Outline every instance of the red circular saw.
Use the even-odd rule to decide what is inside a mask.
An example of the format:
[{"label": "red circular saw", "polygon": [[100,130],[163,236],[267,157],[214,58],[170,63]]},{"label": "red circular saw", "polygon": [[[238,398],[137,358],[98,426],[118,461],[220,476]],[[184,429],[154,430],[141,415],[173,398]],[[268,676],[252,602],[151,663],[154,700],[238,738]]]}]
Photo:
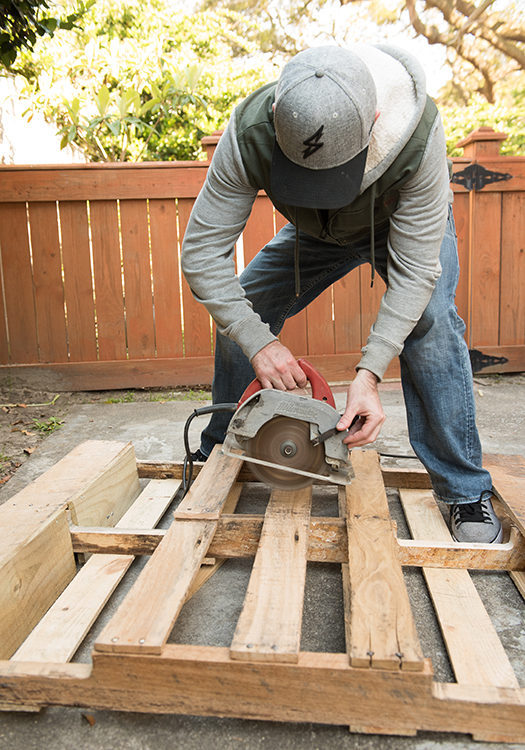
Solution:
[{"label": "red circular saw", "polygon": [[223,447],[224,453],[237,455],[240,449],[256,478],[273,487],[290,490],[299,489],[313,483],[316,479],[347,485],[353,477],[348,450],[342,441],[347,431],[341,432],[335,429],[340,417],[336,409],[332,392],[324,377],[307,360],[301,359],[299,364],[305,373],[312,388],[312,397],[271,389],[262,389],[260,382],[255,379],[246,389],[232,418]]}]

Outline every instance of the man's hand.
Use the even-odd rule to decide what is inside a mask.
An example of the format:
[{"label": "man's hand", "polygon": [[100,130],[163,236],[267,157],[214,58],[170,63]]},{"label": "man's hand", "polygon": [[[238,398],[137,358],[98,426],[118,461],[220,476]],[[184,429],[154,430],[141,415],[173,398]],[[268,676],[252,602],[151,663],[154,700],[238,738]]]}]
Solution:
[{"label": "man's hand", "polygon": [[348,389],[346,409],[337,426],[339,430],[348,429],[355,417],[359,416],[358,420],[350,429],[343,442],[351,448],[362,446],[372,442],[376,439],[386,418],[379,398],[377,386],[378,380],[373,373],[362,368],[357,374],[355,379]]},{"label": "man's hand", "polygon": [[307,385],[307,378],[297,361],[290,351],[278,341],[274,341],[262,348],[252,359],[251,363],[255,371],[256,376],[263,388],[274,388],[280,390],[293,390],[298,387],[303,388]]}]

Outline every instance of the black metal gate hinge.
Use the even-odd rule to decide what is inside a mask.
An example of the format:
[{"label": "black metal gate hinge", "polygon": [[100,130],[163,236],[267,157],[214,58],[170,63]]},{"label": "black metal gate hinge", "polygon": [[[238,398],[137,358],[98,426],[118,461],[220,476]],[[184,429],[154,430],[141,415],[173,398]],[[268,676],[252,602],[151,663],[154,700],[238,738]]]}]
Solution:
[{"label": "black metal gate hinge", "polygon": [[485,368],[499,365],[503,365],[509,361],[506,357],[496,357],[488,355],[479,350],[474,349],[470,349],[469,352],[472,370],[474,374],[478,373]]},{"label": "black metal gate hinge", "polygon": [[511,174],[492,171],[488,170],[479,163],[468,165],[463,171],[452,174],[451,182],[461,185],[468,191],[476,191],[484,189],[485,185],[501,181],[507,181],[513,178]]}]

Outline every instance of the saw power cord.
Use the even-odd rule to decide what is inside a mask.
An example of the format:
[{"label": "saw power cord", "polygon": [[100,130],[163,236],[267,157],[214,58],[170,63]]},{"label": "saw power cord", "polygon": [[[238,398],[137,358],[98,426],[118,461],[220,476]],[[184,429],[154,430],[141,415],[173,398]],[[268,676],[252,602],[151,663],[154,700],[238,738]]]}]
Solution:
[{"label": "saw power cord", "polygon": [[[222,412],[227,412],[234,413],[238,407],[238,403],[227,403],[208,406],[195,409],[186,421],[184,429],[184,439],[185,457],[183,467],[183,494],[181,499],[185,497],[191,484],[193,475],[193,462],[191,449],[189,443],[189,428],[193,419],[199,416],[207,415]],[[387,458],[410,459],[417,459],[417,455],[392,454],[379,452],[379,456]],[[318,442],[321,442],[331,434],[337,432],[335,428],[317,438]]]},{"label": "saw power cord", "polygon": [[235,412],[238,407],[237,403],[223,403],[195,409],[186,421],[184,429],[184,439],[185,457],[183,467],[183,494],[181,500],[186,496],[192,481],[193,471],[193,462],[191,450],[189,443],[189,428],[191,423],[195,417],[222,412]]}]

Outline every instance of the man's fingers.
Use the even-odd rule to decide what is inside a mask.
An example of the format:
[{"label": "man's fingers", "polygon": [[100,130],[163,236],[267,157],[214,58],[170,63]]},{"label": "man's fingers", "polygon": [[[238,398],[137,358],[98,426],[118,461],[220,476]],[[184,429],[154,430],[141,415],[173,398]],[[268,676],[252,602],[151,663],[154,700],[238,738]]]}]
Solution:
[{"label": "man's fingers", "polygon": [[261,350],[252,358],[252,365],[263,388],[274,388],[280,390],[293,390],[297,387],[305,387],[307,383],[307,378],[297,361],[290,351],[276,340]]},{"label": "man's fingers", "polygon": [[350,447],[359,447],[374,442],[378,436],[385,420],[384,416],[381,418],[361,417],[349,431],[343,442]]}]

